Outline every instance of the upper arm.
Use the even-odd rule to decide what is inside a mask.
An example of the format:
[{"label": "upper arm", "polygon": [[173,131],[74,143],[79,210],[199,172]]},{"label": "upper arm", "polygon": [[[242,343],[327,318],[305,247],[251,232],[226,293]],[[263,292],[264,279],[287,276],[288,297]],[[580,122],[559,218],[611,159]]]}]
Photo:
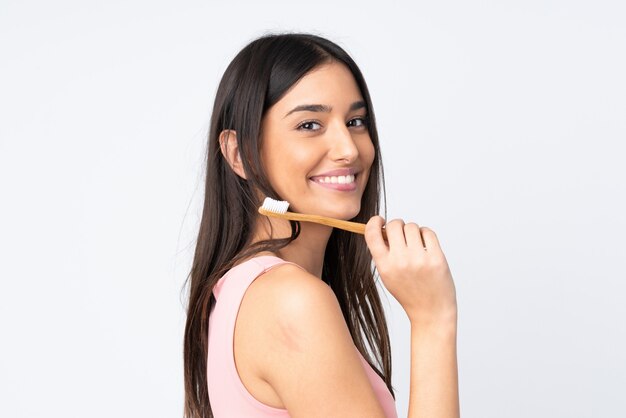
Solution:
[{"label": "upper arm", "polygon": [[361,417],[384,418],[384,414],[364,369],[334,293],[331,288],[318,278],[294,266],[283,265],[266,273],[262,281],[267,314],[258,322],[267,338],[262,338],[258,352],[258,367],[260,375],[272,386],[293,418],[318,417]]}]

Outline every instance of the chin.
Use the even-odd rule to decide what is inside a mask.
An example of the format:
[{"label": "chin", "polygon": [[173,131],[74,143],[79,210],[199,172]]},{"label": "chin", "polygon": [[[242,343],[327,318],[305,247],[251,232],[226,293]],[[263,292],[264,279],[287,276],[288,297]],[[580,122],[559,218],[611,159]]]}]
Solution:
[{"label": "chin", "polygon": [[326,213],[320,213],[324,216],[326,216],[341,220],[348,220],[352,219],[359,214],[360,210],[360,206],[356,208],[339,210],[327,210],[323,211]]},{"label": "chin", "polygon": [[352,219],[360,213],[361,209],[361,203],[360,199],[345,200],[337,199],[328,199],[316,197],[312,199],[310,197],[305,204],[296,206],[290,204],[290,210],[301,213],[305,213],[323,216],[341,220],[348,220]]}]

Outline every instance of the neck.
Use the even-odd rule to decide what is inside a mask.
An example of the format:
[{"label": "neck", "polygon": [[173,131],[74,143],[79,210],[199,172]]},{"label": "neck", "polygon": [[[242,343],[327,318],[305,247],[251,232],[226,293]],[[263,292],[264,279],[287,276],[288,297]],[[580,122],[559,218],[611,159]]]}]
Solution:
[{"label": "neck", "polygon": [[[332,227],[306,222],[300,222],[301,229],[299,236],[289,244],[276,252],[277,256],[287,261],[297,264],[305,269],[311,274],[321,279],[325,252],[328,241],[332,231]],[[272,238],[274,239],[287,238],[291,236],[291,227],[288,220],[266,217],[260,217],[252,240],[254,242]],[[272,231],[271,237],[270,230]]]}]

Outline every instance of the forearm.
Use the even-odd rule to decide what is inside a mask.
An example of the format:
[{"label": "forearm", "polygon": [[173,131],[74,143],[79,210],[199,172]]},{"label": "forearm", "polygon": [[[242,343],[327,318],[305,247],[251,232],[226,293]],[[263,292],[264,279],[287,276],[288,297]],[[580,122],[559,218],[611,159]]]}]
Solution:
[{"label": "forearm", "polygon": [[411,366],[410,389],[408,418],[456,418],[460,416],[458,388],[458,372],[456,346],[456,338],[457,332],[456,319],[442,323],[424,324],[411,322]]}]

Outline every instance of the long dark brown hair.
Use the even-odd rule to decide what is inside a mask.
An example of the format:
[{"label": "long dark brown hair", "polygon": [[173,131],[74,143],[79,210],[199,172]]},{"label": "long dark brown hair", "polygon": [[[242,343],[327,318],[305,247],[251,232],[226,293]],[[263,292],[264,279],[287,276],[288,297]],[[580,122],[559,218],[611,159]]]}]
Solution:
[{"label": "long dark brown hair", "polygon": [[[291,221],[292,234],[290,238],[268,240],[250,244],[251,236],[258,215],[259,193],[277,200],[283,200],[269,184],[260,159],[260,133],[262,117],[292,86],[313,69],[328,62],[338,62],[346,65],[354,77],[366,104],[369,133],[375,149],[375,157],[362,198],[360,213],[352,220],[366,223],[373,215],[378,215],[381,192],[386,206],[383,171],[373,106],[365,80],[353,59],[338,45],[318,35],[299,33],[267,34],[251,42],[238,53],[226,69],[216,94],[208,137],[204,205],[192,266],[186,282],[189,286],[189,299],[184,341],[185,418],[213,418],[207,387],[208,326],[211,307],[215,302],[212,291],[215,284],[223,274],[240,260],[262,251],[277,251],[298,237],[300,225]],[[330,236],[325,253],[322,278],[334,291],[355,345],[374,370],[380,375],[395,398],[391,382],[392,365],[388,331],[384,313],[375,283],[375,270],[370,253],[362,236],[335,229]],[[220,132],[231,129],[237,133],[236,139],[247,179],[243,179],[233,172],[221,152],[219,142]],[[373,354],[376,363],[369,354],[366,343]]]}]

